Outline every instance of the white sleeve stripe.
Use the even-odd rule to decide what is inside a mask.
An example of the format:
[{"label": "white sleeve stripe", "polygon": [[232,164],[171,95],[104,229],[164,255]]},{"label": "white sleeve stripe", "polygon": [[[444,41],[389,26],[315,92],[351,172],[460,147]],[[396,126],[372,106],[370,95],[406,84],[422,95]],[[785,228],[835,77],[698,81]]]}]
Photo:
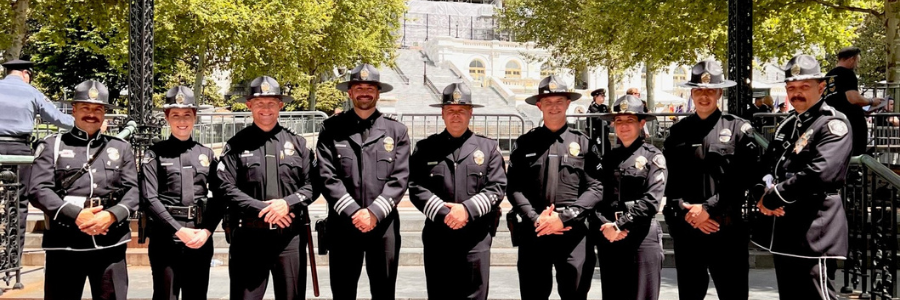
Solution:
[{"label": "white sleeve stripe", "polygon": [[349,201],[340,206],[335,209],[339,214],[341,212],[348,207],[351,203]]},{"label": "white sleeve stripe", "polygon": [[432,196],[426,204],[425,211],[426,216],[433,221],[440,210],[444,203],[440,198],[436,196]]},{"label": "white sleeve stripe", "polygon": [[63,207],[64,207],[70,203],[68,202],[64,202],[57,210],[56,214],[54,216],[53,220],[56,220]]},{"label": "white sleeve stripe", "polygon": [[393,209],[393,203],[382,196],[378,196],[376,200],[377,200],[380,202],[387,208],[386,213],[387,214],[389,214]]},{"label": "white sleeve stripe", "polygon": [[389,214],[390,212],[388,208],[383,204],[383,202],[377,200],[372,203],[375,204],[377,206],[384,212],[385,216]]},{"label": "white sleeve stripe", "polygon": [[336,203],[334,207],[337,212],[339,213],[341,212],[352,204],[355,201],[348,193],[341,197]]},{"label": "white sleeve stripe", "polygon": [[476,195],[476,201],[479,205],[480,213],[482,216],[486,214],[490,211],[490,202],[487,197],[484,193],[480,193]]},{"label": "white sleeve stripe", "polygon": [[484,214],[484,208],[483,203],[481,199],[481,194],[477,194],[471,198],[477,210],[478,215],[480,216]]}]

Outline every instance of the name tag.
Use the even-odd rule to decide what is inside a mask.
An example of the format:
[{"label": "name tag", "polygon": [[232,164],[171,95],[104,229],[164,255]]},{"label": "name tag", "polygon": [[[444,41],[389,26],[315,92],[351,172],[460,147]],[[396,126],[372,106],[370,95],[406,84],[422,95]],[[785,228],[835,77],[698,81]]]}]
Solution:
[{"label": "name tag", "polygon": [[528,154],[525,155],[526,158],[536,156],[536,153],[530,153]]},{"label": "name tag", "polygon": [[434,162],[428,162],[427,165],[430,166],[436,165],[440,163],[436,161]]},{"label": "name tag", "polygon": [[63,198],[64,202],[65,202],[83,209],[84,208],[84,204],[87,199],[86,197],[82,196],[66,196]]},{"label": "name tag", "polygon": [[700,147],[703,145],[701,144],[692,144],[692,147]]},{"label": "name tag", "polygon": [[345,144],[335,144],[335,147],[342,148],[344,148],[348,146]]},{"label": "name tag", "polygon": [[254,154],[248,151],[246,151],[239,156],[241,157],[252,157],[253,155]]},{"label": "name tag", "polygon": [[175,164],[173,163],[169,162],[171,163],[162,163],[159,165],[164,166],[171,166]]}]

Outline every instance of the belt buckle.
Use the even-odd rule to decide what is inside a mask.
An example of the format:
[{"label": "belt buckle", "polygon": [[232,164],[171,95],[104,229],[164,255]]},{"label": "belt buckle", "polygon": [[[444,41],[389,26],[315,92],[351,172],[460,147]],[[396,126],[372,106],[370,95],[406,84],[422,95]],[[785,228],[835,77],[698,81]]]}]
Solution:
[{"label": "belt buckle", "polygon": [[97,197],[91,197],[87,202],[88,209],[89,208],[91,208],[99,206],[102,204],[101,198]]},{"label": "belt buckle", "polygon": [[196,212],[194,206],[189,206],[191,207],[187,207],[187,218],[191,220],[193,220],[195,217]]},{"label": "belt buckle", "polygon": [[280,229],[274,224],[270,223],[268,224],[269,226],[269,230],[273,230]]},{"label": "belt buckle", "polygon": [[617,221],[621,215],[622,216],[624,213],[624,211],[616,211],[615,213],[614,211],[615,220]]}]

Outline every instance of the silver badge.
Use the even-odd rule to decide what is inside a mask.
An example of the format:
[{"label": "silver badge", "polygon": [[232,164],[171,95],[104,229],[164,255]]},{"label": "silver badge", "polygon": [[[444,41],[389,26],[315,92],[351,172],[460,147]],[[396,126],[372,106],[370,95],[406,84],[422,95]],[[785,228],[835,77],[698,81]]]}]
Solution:
[{"label": "silver badge", "polygon": [[479,165],[483,165],[484,163],[484,153],[480,150],[476,150],[473,155],[473,158],[476,164]]},{"label": "silver badge", "polygon": [[295,149],[294,145],[290,142],[289,141],[284,143],[284,154],[290,156],[294,155],[295,153]]},{"label": "silver badge", "polygon": [[643,170],[647,163],[647,159],[643,156],[640,156],[635,159],[635,168],[637,168],[639,170]]},{"label": "silver badge", "polygon": [[580,155],[581,149],[580,144],[576,143],[577,142],[573,142],[569,144],[569,154],[576,157]]},{"label": "silver badge", "polygon": [[201,166],[205,167],[209,167],[210,163],[209,157],[205,154],[200,154],[198,158],[199,162],[200,162]]},{"label": "silver badge", "polygon": [[832,120],[827,123],[829,130],[831,133],[836,135],[839,137],[843,137],[848,131],[847,125],[841,120],[840,120],[834,119],[836,120]]},{"label": "silver badge", "polygon": [[731,130],[726,128],[727,129],[722,129],[719,133],[719,138],[720,142],[725,143],[727,143],[731,141],[732,137],[732,132]]},{"label": "silver badge", "polygon": [[391,153],[394,148],[394,141],[392,137],[385,137],[383,141],[385,150]]},{"label": "silver badge", "polygon": [[118,149],[114,148],[108,148],[106,151],[111,162],[112,161],[118,161],[120,157],[120,155]]}]

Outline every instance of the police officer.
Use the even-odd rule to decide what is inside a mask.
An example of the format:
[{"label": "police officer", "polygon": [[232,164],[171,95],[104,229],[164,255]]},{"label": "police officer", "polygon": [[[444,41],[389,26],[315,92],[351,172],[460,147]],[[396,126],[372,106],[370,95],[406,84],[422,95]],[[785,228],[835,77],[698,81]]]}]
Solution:
[{"label": "police officer", "polygon": [[179,299],[179,292],[187,299],[206,299],[210,270],[209,266],[213,253],[213,241],[209,239],[222,217],[220,209],[210,209],[207,183],[215,177],[216,159],[213,150],[193,140],[192,136],[197,108],[194,94],[188,87],[180,86],[171,89],[166,93],[163,107],[171,132],[169,139],[155,143],[146,151],[141,164],[141,200],[153,221],[150,231],[152,236],[148,251],[153,277],[153,299]]},{"label": "police officer", "polygon": [[307,217],[307,207],[313,200],[313,188],[310,174],[312,158],[305,139],[278,124],[279,112],[285,104],[294,101],[292,97],[283,94],[277,81],[269,76],[256,77],[251,83],[249,94],[237,100],[246,103],[253,116],[253,125],[242,130],[228,141],[215,173],[221,182],[215,206],[227,203],[229,217],[239,221],[239,228],[234,229],[230,250],[229,269],[231,279],[230,298],[235,299],[263,299],[271,272],[276,299],[304,299],[306,295],[306,248],[307,242],[301,218]]},{"label": "police officer", "polygon": [[753,242],[774,253],[774,265],[781,299],[838,299],[832,282],[837,259],[845,259],[848,250],[848,237],[847,220],[842,204],[840,189],[844,186],[853,142],[846,117],[820,99],[825,89],[827,76],[821,73],[818,61],[810,55],[799,55],[789,60],[784,71],[787,97],[794,109],[777,127],[774,138],[767,149],[764,161],[768,175],[764,177],[768,187],[757,205],[765,218],[761,218],[758,226],[754,225]]},{"label": "police officer", "polygon": [[[591,133],[592,141],[601,146],[599,149],[603,149],[603,153],[607,153],[611,147],[608,134],[609,134],[609,124],[601,119],[594,117],[591,121]],[[608,113],[610,108],[605,104],[606,100],[606,90],[602,88],[591,91],[591,96],[593,97],[593,101],[588,108],[588,112],[593,114],[598,113]]]},{"label": "police officer", "polygon": [[527,98],[526,103],[535,105],[542,111],[544,124],[519,137],[510,156],[508,197],[514,206],[514,210],[523,220],[515,231],[519,238],[518,267],[521,295],[523,299],[547,299],[551,293],[552,283],[552,268],[555,267],[559,294],[562,299],[585,299],[590,288],[591,274],[595,261],[592,254],[588,254],[587,227],[584,221],[585,217],[601,199],[603,187],[588,171],[599,165],[599,158],[590,150],[588,137],[576,130],[567,126],[565,113],[569,104],[581,96],[577,93],[569,92],[561,80],[551,75],[540,82],[537,95]]},{"label": "police officer", "polygon": [[44,234],[42,246],[46,252],[44,292],[45,299],[76,299],[81,297],[85,279],[89,279],[94,299],[127,299],[128,280],[125,257],[126,244],[132,239],[129,224],[129,214],[138,209],[139,197],[137,174],[132,147],[126,141],[99,133],[107,109],[119,108],[110,104],[107,88],[100,82],[89,80],[77,85],[72,102],[75,127],[68,133],[48,136],[38,144],[29,190],[33,205],[44,212],[48,227]]},{"label": "police officer", "polygon": [[454,83],[443,89],[442,103],[430,105],[442,108],[442,115],[446,129],[417,143],[415,150],[410,159],[410,200],[427,218],[423,232],[426,281],[429,299],[487,299],[492,236],[499,213],[499,204],[504,196],[506,185],[505,164],[497,141],[474,133],[468,128],[473,108],[482,106],[473,103],[469,87],[461,83]]},{"label": "police officer", "polygon": [[658,300],[663,253],[661,243],[662,233],[655,218],[665,189],[667,175],[665,158],[660,150],[644,141],[641,131],[648,120],[654,120],[655,116],[646,114],[641,99],[630,95],[626,95],[616,100],[612,113],[600,117],[614,124],[617,137],[617,145],[610,152],[603,156],[602,167],[596,169],[605,191],[602,202],[598,204],[591,220],[592,243],[596,244],[600,270],[603,299],[644,300]]},{"label": "police officer", "polygon": [[670,127],[670,136],[665,141],[664,153],[669,164],[669,181],[666,187],[667,202],[663,211],[670,233],[674,241],[679,294],[680,299],[705,299],[711,275],[720,299],[748,299],[748,253],[749,234],[742,218],[742,205],[745,201],[745,193],[759,177],[753,171],[759,158],[759,150],[752,135],[753,127],[748,121],[720,111],[717,104],[725,88],[737,85],[734,81],[725,79],[721,65],[712,59],[698,62],[693,68],[690,80],[680,86],[691,89],[691,96],[696,112]]},{"label": "police officer", "polygon": [[[74,125],[72,116],[62,113],[39,91],[30,85],[33,65],[31,61],[19,60],[12,60],[2,64],[6,71],[6,77],[0,81],[0,106],[5,110],[0,116],[0,155],[32,155],[32,149],[30,145],[35,116],[39,114],[42,119],[69,131]],[[19,190],[19,231],[25,233],[28,204],[24,189]],[[18,177],[23,186],[28,186],[27,181],[30,177],[31,165],[19,166]],[[23,247],[25,234],[20,234],[19,239],[19,250]]]},{"label": "police officer", "polygon": [[370,64],[361,64],[352,70],[348,81],[340,83],[335,88],[348,92],[354,108],[324,121],[317,145],[320,178],[323,182],[323,194],[328,203],[329,213],[327,220],[330,277],[332,291],[334,299],[356,299],[358,282],[364,257],[373,299],[394,299],[400,242],[398,215],[395,208],[405,194],[408,182],[410,145],[406,126],[381,114],[376,108],[380,94],[392,90],[391,85],[380,82],[378,70]]}]

